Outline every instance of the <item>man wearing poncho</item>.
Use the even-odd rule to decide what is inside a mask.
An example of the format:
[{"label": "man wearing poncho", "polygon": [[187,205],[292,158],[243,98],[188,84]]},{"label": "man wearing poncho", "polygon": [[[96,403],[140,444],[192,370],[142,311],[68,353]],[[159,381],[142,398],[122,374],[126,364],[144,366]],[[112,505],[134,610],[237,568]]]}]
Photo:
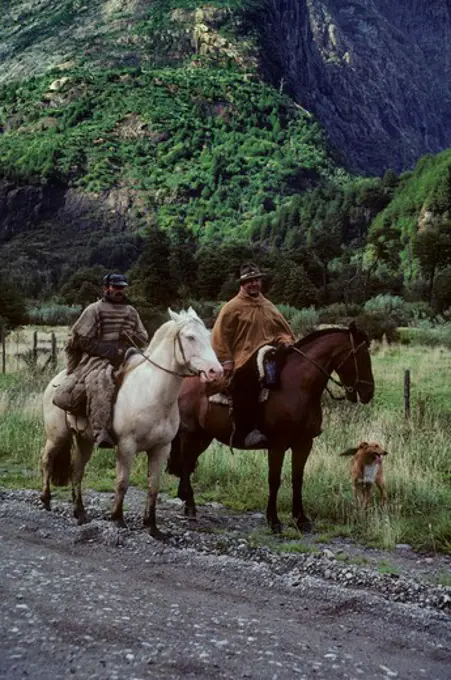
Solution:
[{"label": "man wearing poncho", "polygon": [[278,310],[261,292],[263,274],[254,263],[242,265],[240,276],[240,290],[234,298],[224,305],[214,325],[212,333],[212,344],[226,375],[232,376],[230,391],[232,399],[235,430],[233,437],[233,444],[238,447],[254,447],[266,444],[266,437],[256,428],[258,413],[258,385],[245,365],[260,347],[270,344],[277,345],[291,345],[294,341],[294,336],[287,322]]},{"label": "man wearing poncho", "polygon": [[122,363],[126,349],[134,345],[142,346],[148,341],[148,334],[136,310],[125,298],[125,289],[128,285],[126,278],[121,274],[113,274],[104,277],[103,297],[86,308],[71,329],[69,341],[66,347],[67,367],[67,377],[55,392],[53,403],[64,410],[74,413],[74,402],[81,396],[86,399],[86,412],[93,432],[95,443],[99,448],[113,448],[115,441],[111,420],[113,404],[116,392],[114,370]]}]

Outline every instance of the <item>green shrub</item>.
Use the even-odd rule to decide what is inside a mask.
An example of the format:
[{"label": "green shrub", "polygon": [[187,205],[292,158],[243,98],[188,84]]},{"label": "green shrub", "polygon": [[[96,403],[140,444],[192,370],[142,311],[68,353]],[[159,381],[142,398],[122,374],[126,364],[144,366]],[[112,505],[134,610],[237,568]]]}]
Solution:
[{"label": "green shrub", "polygon": [[310,307],[294,311],[296,312],[291,317],[290,325],[296,337],[307,335],[315,330],[319,324],[319,313],[314,307]]},{"label": "green shrub", "polygon": [[36,325],[72,325],[76,320],[80,314],[82,309],[81,305],[73,305],[54,303],[44,303],[37,306],[27,308],[28,323]]},{"label": "green shrub", "polygon": [[396,323],[396,325],[405,325],[408,321],[409,316],[407,304],[403,298],[388,293],[386,294],[381,294],[367,301],[364,306],[364,313],[379,315],[388,319]]},{"label": "green shrub", "polygon": [[415,345],[423,345],[431,347],[444,346],[451,350],[451,323],[446,323],[434,327],[428,324],[417,327],[407,327],[398,329],[399,340],[402,344]]},{"label": "green shrub", "polygon": [[366,332],[371,340],[377,340],[381,341],[385,336],[388,342],[395,342],[398,338],[397,327],[398,325],[395,319],[389,317],[382,311],[374,311],[372,312],[364,312],[355,319],[357,326]]},{"label": "green shrub", "polygon": [[358,316],[362,311],[361,307],[357,304],[334,303],[319,310],[319,318],[321,324],[333,324],[348,325],[352,319]]}]

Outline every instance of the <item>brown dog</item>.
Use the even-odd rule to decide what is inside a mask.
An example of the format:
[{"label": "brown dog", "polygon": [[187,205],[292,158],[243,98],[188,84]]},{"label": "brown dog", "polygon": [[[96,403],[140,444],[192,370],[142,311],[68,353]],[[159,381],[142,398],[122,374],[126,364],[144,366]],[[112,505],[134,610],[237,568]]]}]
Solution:
[{"label": "brown dog", "polygon": [[365,509],[370,499],[373,485],[376,484],[381,494],[382,503],[387,502],[387,494],[383,476],[382,461],[382,457],[389,453],[376,443],[361,442],[357,448],[351,448],[341,453],[340,456],[353,456],[350,467],[351,477],[355,500],[360,507]]}]

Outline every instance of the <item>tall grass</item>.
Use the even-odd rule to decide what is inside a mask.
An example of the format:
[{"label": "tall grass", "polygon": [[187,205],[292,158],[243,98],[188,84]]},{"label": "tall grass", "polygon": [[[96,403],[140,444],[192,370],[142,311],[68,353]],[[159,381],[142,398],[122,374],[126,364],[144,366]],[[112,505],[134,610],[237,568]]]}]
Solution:
[{"label": "tall grass", "polygon": [[[446,349],[380,344],[373,349],[373,364],[376,382],[376,394],[372,404],[364,406],[333,402],[328,396],[324,401],[323,434],[316,440],[307,464],[304,487],[305,510],[315,519],[317,529],[323,533],[351,535],[368,543],[389,548],[397,543],[408,543],[418,548],[451,552],[451,403],[449,397],[449,381],[451,374],[451,357]],[[0,484],[4,486],[38,488],[40,484],[39,458],[43,443],[41,400],[43,389],[52,374],[23,372],[0,377]],[[216,500],[238,510],[265,511],[268,490],[266,456],[264,452],[236,452],[233,456],[226,447],[214,443],[201,457],[193,479],[197,501]],[[362,440],[380,441],[389,452],[384,462],[389,501],[385,509],[380,506],[376,492],[368,512],[364,516],[356,511],[348,472],[348,461],[337,455],[344,449],[357,444]],[[114,490],[114,453],[107,451],[96,451],[88,467],[85,484],[103,491]],[[283,481],[279,495],[279,509],[283,520],[288,523],[291,505],[290,464],[287,454],[283,472]],[[405,419],[403,409],[403,375],[406,367],[412,371],[412,415],[410,421]],[[146,488],[145,455],[136,457],[131,483]],[[165,475],[162,488],[175,494],[176,479]]]}]

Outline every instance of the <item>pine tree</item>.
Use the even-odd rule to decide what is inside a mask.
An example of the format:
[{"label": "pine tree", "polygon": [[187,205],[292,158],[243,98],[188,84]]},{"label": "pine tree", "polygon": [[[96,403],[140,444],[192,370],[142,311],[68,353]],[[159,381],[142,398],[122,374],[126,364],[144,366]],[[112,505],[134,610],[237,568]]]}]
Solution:
[{"label": "pine tree", "polygon": [[195,235],[181,222],[174,226],[171,233],[171,251],[169,259],[170,270],[171,276],[176,286],[179,298],[184,300],[192,295],[196,289],[197,277],[197,263],[195,257],[197,249],[197,241]]},{"label": "pine tree", "polygon": [[146,304],[159,308],[168,306],[176,301],[177,293],[176,282],[171,275],[170,260],[170,241],[165,232],[155,226],[149,229],[144,249],[132,270],[132,279],[137,282],[134,286],[134,290],[139,289],[139,294]]}]

